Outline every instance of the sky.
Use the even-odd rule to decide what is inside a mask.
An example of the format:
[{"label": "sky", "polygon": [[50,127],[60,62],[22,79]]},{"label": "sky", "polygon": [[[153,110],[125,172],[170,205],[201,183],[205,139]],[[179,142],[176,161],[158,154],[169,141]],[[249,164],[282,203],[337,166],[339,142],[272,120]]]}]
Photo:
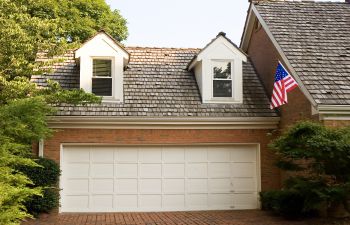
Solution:
[{"label": "sky", "polygon": [[[202,48],[221,31],[225,32],[227,37],[239,46],[249,5],[248,0],[105,0],[113,9],[118,9],[123,17],[127,19],[128,24],[129,36],[127,40],[122,42],[128,46],[168,47],[197,47]],[[333,1],[342,1],[340,0],[330,0]]]}]

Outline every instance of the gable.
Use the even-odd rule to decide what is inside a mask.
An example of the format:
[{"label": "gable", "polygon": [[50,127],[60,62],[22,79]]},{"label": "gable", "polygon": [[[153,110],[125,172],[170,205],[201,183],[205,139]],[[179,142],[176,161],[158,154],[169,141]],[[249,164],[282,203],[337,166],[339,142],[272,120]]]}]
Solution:
[{"label": "gable", "polygon": [[125,67],[129,59],[129,53],[119,44],[110,36],[106,33],[102,31],[101,31],[87,41],[79,48],[75,51],[75,58],[79,58],[83,56],[119,56],[123,58],[124,60],[124,65]]},{"label": "gable", "polygon": [[338,2],[260,2],[257,4],[252,4],[249,13],[242,39],[241,46],[245,51],[248,48],[253,21],[257,18],[271,39],[284,62],[298,83],[306,97],[312,102],[314,106],[321,105],[350,105],[350,53],[349,49],[350,37],[350,4]]}]

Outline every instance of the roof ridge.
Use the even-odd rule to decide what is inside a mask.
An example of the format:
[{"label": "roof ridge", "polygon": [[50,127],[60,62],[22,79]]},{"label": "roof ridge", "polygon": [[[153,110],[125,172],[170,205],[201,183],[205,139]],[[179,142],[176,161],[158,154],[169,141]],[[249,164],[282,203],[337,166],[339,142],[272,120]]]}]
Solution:
[{"label": "roof ridge", "polygon": [[199,48],[187,47],[189,48],[183,47],[159,47],[153,46],[155,47],[149,46],[125,46],[125,48],[143,49],[165,49],[182,50],[200,50],[203,48]]}]

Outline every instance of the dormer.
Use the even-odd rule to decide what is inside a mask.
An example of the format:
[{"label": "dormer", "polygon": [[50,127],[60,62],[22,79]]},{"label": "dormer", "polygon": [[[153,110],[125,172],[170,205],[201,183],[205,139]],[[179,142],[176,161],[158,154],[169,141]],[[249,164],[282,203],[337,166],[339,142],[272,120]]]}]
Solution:
[{"label": "dormer", "polygon": [[102,102],[123,102],[123,76],[124,68],[126,67],[129,60],[129,53],[112,37],[102,30],[83,44],[80,48],[75,51],[75,57],[80,67],[80,87],[87,92],[96,94],[103,97]]},{"label": "dormer", "polygon": [[240,50],[232,41],[227,38],[225,33],[221,32],[215,38],[193,58],[188,67],[188,69],[194,71],[196,79],[201,95],[203,103],[221,103],[225,104],[236,103],[243,103],[243,62],[247,62],[247,57],[245,53]]}]

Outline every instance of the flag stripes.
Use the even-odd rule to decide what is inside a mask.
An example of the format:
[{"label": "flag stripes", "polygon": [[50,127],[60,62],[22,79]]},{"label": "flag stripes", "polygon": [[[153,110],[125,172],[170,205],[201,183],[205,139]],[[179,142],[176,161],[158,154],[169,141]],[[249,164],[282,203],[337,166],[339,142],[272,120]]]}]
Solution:
[{"label": "flag stripes", "polygon": [[287,93],[291,91],[296,87],[298,86],[298,85],[291,75],[290,75],[280,62],[278,62],[278,64],[275,75],[275,79],[272,96],[271,97],[271,101],[270,108],[272,109],[280,106],[287,103],[288,101],[287,97]]}]

